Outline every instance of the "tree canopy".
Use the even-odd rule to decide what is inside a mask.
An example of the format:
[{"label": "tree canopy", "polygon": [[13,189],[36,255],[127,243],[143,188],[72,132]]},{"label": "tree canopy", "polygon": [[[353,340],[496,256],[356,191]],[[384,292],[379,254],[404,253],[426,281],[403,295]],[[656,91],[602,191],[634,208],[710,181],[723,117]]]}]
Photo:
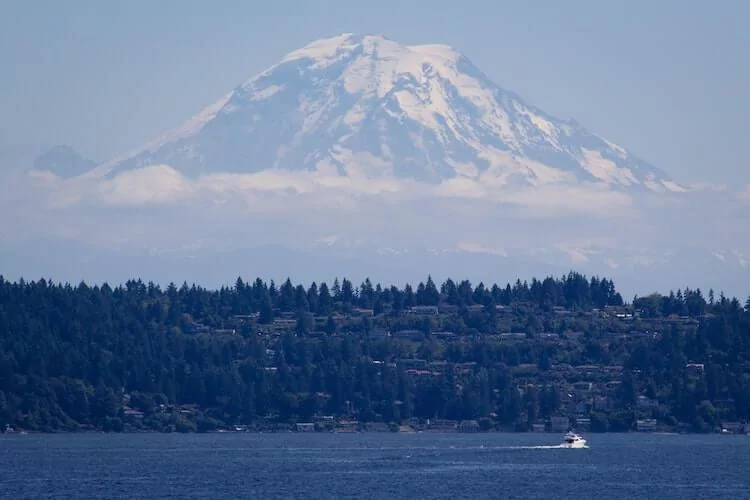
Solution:
[{"label": "tree canopy", "polygon": [[593,430],[630,430],[639,419],[654,418],[663,426],[703,431],[717,429],[723,422],[750,421],[750,303],[689,289],[635,298],[626,304],[610,279],[571,274],[500,285],[448,280],[438,285],[431,279],[401,288],[364,281],[358,285],[345,278],[308,285],[237,279],[234,286],[211,290],[189,284],[161,286],[135,279],[118,286],[54,283],[48,280],[11,282],[0,277],[0,425],[43,431],[97,429],[116,431],[133,428],[184,431],[347,419],[362,423],[381,422],[395,424],[479,420],[484,427],[526,430],[557,415],[588,423]]}]

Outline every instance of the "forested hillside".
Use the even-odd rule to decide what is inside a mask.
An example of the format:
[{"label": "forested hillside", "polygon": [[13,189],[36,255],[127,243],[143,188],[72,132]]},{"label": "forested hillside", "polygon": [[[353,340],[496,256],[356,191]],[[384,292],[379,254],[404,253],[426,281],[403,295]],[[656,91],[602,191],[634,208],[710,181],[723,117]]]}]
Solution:
[{"label": "forested hillside", "polygon": [[447,281],[437,286],[430,278],[414,287],[397,288],[345,280],[309,285],[237,280],[235,286],[213,291],[185,284],[165,288],[135,280],[116,287],[0,280],[0,427],[34,430],[120,430],[201,431],[220,429],[285,429],[296,423],[312,423],[316,429],[383,427],[528,430],[546,428],[561,418],[592,431],[627,431],[655,422],[658,428],[711,431],[750,421],[750,303],[689,289],[637,298],[626,304],[610,280],[573,274],[500,286]]}]

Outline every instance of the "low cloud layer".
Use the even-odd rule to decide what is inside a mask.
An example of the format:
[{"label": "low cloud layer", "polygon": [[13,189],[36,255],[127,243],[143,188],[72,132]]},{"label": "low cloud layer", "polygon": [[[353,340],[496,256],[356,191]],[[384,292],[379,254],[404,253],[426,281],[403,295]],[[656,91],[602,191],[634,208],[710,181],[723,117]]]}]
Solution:
[{"label": "low cloud layer", "polygon": [[46,172],[32,172],[31,177],[36,188],[46,190],[52,197],[50,201],[60,207],[87,203],[126,207],[162,206],[209,200],[217,202],[234,197],[245,199],[249,209],[254,208],[253,202],[265,195],[279,196],[290,195],[297,197],[314,196],[324,201],[328,195],[340,200],[373,197],[385,202],[444,199],[475,200],[517,207],[529,215],[552,217],[583,215],[591,217],[611,217],[632,214],[633,201],[629,195],[609,189],[603,184],[558,184],[509,188],[486,179],[455,178],[435,185],[417,183],[410,180],[391,178],[346,177],[307,172],[268,171],[252,174],[212,174],[193,179],[184,176],[168,165],[155,165],[120,173],[112,177],[97,178],[93,176],[62,179]]},{"label": "low cloud layer", "polygon": [[[639,269],[657,276],[662,268],[681,262],[681,255],[698,255],[706,260],[690,272],[712,273],[723,267],[750,274],[750,238],[747,229],[750,188],[731,193],[720,187],[700,187],[685,193],[626,193],[595,184],[563,185],[511,188],[459,178],[433,186],[400,179],[369,179],[269,171],[251,175],[217,174],[190,179],[167,165],[156,165],[105,178],[90,176],[62,179],[46,172],[32,172],[3,181],[0,205],[0,243],[19,249],[43,240],[99,250],[168,259],[176,255],[196,258],[217,252],[274,245],[304,251],[402,256],[422,251],[438,255],[481,255],[500,263],[523,259],[532,269],[536,264],[572,268],[598,274],[631,273]],[[10,269],[11,275],[34,275],[34,269]]]}]

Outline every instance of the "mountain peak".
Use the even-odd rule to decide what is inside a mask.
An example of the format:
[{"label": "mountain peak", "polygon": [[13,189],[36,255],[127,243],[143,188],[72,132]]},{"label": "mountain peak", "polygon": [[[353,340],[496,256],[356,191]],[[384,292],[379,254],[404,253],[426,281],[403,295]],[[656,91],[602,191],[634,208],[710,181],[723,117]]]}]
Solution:
[{"label": "mountain peak", "polygon": [[464,56],[446,44],[404,45],[380,35],[347,33],[316,40],[284,56],[278,63],[242,84],[178,128],[167,133],[126,158],[109,164],[116,170],[166,163],[189,175],[223,172],[251,173],[269,169],[316,172],[327,175],[358,177],[400,177],[435,183],[457,178],[467,178],[494,186],[522,183],[533,185],[564,182],[597,182],[624,189],[677,190],[666,174],[613,143],[589,132],[573,120],[560,120],[525,102],[516,94],[498,86]]},{"label": "mountain peak", "polygon": [[281,60],[280,64],[303,59],[310,59],[315,61],[314,67],[319,68],[325,67],[338,62],[353,55],[375,59],[388,59],[408,57],[418,55],[424,58],[435,58],[455,61],[462,56],[450,46],[434,44],[430,45],[403,45],[381,35],[344,33],[336,36],[316,40],[288,54]]}]

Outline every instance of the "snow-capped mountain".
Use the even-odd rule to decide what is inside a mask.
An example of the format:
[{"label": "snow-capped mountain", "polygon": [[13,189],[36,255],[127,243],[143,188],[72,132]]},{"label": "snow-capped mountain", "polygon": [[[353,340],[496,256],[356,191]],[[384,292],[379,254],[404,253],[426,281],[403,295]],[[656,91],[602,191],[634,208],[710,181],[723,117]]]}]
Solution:
[{"label": "snow-capped mountain", "polygon": [[271,169],[318,172],[329,175],[409,178],[424,182],[438,182],[460,176],[497,185],[519,184],[530,185],[565,182],[603,182],[615,187],[673,191],[682,189],[663,172],[611,142],[592,133],[575,122],[558,119],[523,101],[519,96],[496,85],[464,56],[446,45],[403,45],[380,36],[346,34],[316,41],[286,55],[280,62],[239,86],[175,130],[170,131],[133,153],[100,166],[99,172],[113,173],[149,165],[167,164],[190,176],[219,172],[250,173]]}]

